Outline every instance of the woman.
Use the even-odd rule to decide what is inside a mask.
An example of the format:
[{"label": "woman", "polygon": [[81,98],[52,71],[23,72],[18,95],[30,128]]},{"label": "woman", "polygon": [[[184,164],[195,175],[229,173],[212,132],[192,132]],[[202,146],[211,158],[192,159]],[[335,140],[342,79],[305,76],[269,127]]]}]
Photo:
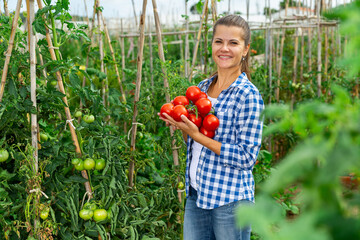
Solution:
[{"label": "woman", "polygon": [[220,125],[213,140],[199,132],[198,128],[186,117],[182,116],[182,122],[176,122],[168,115],[164,118],[160,118],[183,132],[184,137],[187,142],[187,155],[186,188],[187,197],[184,220],[184,240],[235,239],[250,240],[250,227],[239,228],[236,223],[235,209],[240,205],[254,202],[254,181],[252,173],[261,144],[262,126],[260,115],[264,107],[262,98],[256,87],[250,82],[249,65],[250,31],[248,24],[244,19],[236,15],[228,15],[218,20],[214,26],[212,44],[212,57],[217,66],[217,72],[210,78],[199,83],[199,88],[207,94],[212,103],[216,115],[220,121]]}]

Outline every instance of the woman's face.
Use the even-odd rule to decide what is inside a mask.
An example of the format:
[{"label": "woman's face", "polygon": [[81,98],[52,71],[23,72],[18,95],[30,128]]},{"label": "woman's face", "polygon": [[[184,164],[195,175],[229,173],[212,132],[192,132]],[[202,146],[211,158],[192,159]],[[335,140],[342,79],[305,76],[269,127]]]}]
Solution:
[{"label": "woman's face", "polygon": [[212,56],[216,64],[217,64],[218,70],[223,70],[227,69],[229,70],[238,68],[240,72],[240,63],[243,56],[245,57],[249,49],[249,43],[246,47],[245,42],[243,38],[242,39],[243,33],[243,29],[236,26],[217,25],[215,33],[212,44]]}]

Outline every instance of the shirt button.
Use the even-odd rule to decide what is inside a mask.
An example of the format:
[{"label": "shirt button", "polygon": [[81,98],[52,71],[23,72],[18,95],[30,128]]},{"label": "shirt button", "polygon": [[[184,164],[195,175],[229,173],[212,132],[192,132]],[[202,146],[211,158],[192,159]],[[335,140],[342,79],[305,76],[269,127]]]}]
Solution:
[{"label": "shirt button", "polygon": [[198,168],[197,172],[200,173],[200,170]]}]

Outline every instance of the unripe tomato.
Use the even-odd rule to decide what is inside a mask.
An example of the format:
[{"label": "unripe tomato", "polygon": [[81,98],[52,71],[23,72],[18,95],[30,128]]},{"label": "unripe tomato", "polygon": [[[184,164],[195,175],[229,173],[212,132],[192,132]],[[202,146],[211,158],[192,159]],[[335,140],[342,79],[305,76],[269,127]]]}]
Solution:
[{"label": "unripe tomato", "polygon": [[94,211],[93,218],[96,222],[98,222],[103,221],[107,219],[107,215],[108,215],[107,211],[104,209],[97,209]]},{"label": "unripe tomato", "polygon": [[84,169],[89,170],[90,170],[94,169],[95,165],[95,160],[94,160],[91,158],[86,158],[83,163],[84,167]]},{"label": "unripe tomato", "polygon": [[185,187],[184,183],[180,181],[178,184],[178,189],[183,190]]},{"label": "unripe tomato", "polygon": [[49,137],[48,136],[46,133],[40,133],[40,139],[42,142],[47,141]]},{"label": "unripe tomato", "polygon": [[82,116],[82,112],[80,111],[76,111],[74,115],[74,117],[76,117],[77,118]]},{"label": "unripe tomato", "polygon": [[95,118],[93,115],[89,114],[88,115],[84,115],[83,120],[87,123],[89,124],[90,123],[94,122]]},{"label": "unripe tomato", "polygon": [[79,214],[80,218],[84,219],[85,220],[89,220],[93,217],[94,213],[92,210],[85,209],[81,209],[83,210],[80,210]]},{"label": "unripe tomato", "polygon": [[185,106],[189,105],[189,100],[184,96],[178,96],[174,98],[173,102],[174,106],[180,105],[184,105]]},{"label": "unripe tomato", "polygon": [[77,164],[74,165],[76,170],[80,171],[84,170],[84,163],[81,159]]},{"label": "unripe tomato", "polygon": [[98,159],[96,160],[95,169],[97,170],[101,170],[105,168],[106,162],[104,159]]},{"label": "unripe tomato", "polygon": [[88,202],[84,204],[83,209],[92,210],[93,211],[97,209],[97,207],[96,203],[92,202]]},{"label": "unripe tomato", "polygon": [[72,159],[71,163],[74,165],[78,164],[81,160],[82,159],[77,158],[73,158],[75,159]]},{"label": "unripe tomato", "polygon": [[7,150],[5,149],[0,149],[0,162],[3,162],[7,160],[9,156],[9,154]]},{"label": "unripe tomato", "polygon": [[57,81],[56,80],[52,80],[50,83],[51,85],[55,87],[57,85]]},{"label": "unripe tomato", "polygon": [[210,131],[215,131],[219,126],[219,120],[215,115],[211,114],[208,115],[204,118],[203,123],[202,122],[204,128]]},{"label": "unripe tomato", "polygon": [[49,211],[44,210],[40,212],[40,218],[44,220],[48,218],[49,212]]},{"label": "unripe tomato", "polygon": [[164,113],[169,114],[167,115],[172,116],[172,112],[174,108],[174,105],[171,103],[166,103],[164,104],[163,104],[160,110],[160,113],[161,117],[166,118],[163,114]]}]

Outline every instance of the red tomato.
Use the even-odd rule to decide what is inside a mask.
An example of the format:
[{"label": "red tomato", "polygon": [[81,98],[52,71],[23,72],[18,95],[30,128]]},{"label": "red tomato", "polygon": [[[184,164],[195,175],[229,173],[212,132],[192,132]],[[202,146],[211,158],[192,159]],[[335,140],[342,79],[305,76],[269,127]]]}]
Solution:
[{"label": "red tomato", "polygon": [[160,110],[160,114],[163,118],[167,118],[162,114],[164,113],[168,114],[170,117],[172,114],[172,112],[174,108],[174,105],[171,103],[166,103],[164,104],[163,104]]},{"label": "red tomato", "polygon": [[206,129],[203,127],[201,127],[200,130],[201,133],[210,138],[213,138],[215,136],[215,132],[214,131],[210,131]]},{"label": "red tomato", "polygon": [[211,114],[208,115],[204,118],[203,123],[202,122],[204,128],[210,131],[215,131],[219,126],[219,120],[215,115]]},{"label": "red tomato", "polygon": [[201,116],[206,116],[211,110],[212,106],[211,101],[207,98],[200,98],[195,104],[198,110],[198,114],[199,112]]},{"label": "red tomato", "polygon": [[190,114],[189,115],[189,120],[193,122],[198,128],[200,128],[202,123],[202,118],[199,114],[197,118],[196,115],[197,114],[192,113]]},{"label": "red tomato", "polygon": [[172,115],[171,115],[174,120],[179,122],[182,121],[181,116],[182,115],[186,115],[184,116],[189,117],[189,115],[188,110],[184,107],[186,106],[180,105],[176,105],[178,106],[175,106],[173,110]]},{"label": "red tomato", "polygon": [[205,92],[201,92],[199,95],[198,99],[203,98],[207,98],[207,94]]},{"label": "red tomato", "polygon": [[188,87],[186,91],[186,95],[187,99],[191,100],[194,104],[197,101],[201,93],[201,91],[199,87],[195,86],[192,86]]},{"label": "red tomato", "polygon": [[184,105],[185,106],[189,105],[189,100],[184,96],[178,96],[174,98],[173,102],[174,106],[180,105]]}]

